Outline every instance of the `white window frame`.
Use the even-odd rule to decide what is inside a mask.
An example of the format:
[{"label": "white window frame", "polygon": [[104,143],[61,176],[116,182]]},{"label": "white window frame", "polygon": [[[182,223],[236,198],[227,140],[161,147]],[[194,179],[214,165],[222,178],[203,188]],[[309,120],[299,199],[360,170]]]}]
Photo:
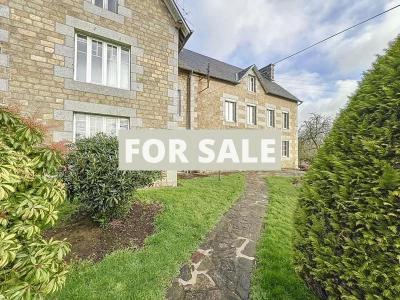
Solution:
[{"label": "white window frame", "polygon": [[[88,35],[77,32],[75,35],[75,44],[74,67],[74,80],[77,81],[77,75],[78,41],[78,36],[82,36],[86,37],[87,48],[86,67],[86,81],[82,82],[93,84],[98,84],[92,82],[92,50],[93,40],[102,43],[102,82],[100,85],[119,89],[130,90],[131,74],[131,50],[129,46],[122,46],[117,44],[111,43],[100,38],[95,38]],[[108,45],[112,46],[117,48],[117,86],[107,85],[107,66],[108,62],[107,57]],[[121,62],[122,50],[123,48],[129,50],[128,53],[129,61],[128,65],[129,69],[128,76],[129,87],[125,88],[121,87]]]},{"label": "white window frame", "polygon": [[[290,128],[290,117],[289,112],[285,111],[283,112],[282,113],[282,128],[286,130],[289,130]],[[287,123],[286,121],[287,119]]]},{"label": "white window frame", "polygon": [[[235,101],[228,99],[224,101],[224,118],[226,122],[232,123],[236,123],[237,121],[237,105],[236,101]],[[227,105],[230,105],[228,104],[232,104],[232,119],[228,117],[230,117],[227,113]],[[229,113],[229,108],[228,111]]]},{"label": "white window frame", "polygon": [[286,140],[282,141],[282,157],[287,158],[291,157],[290,156],[290,142],[289,140]]},{"label": "white window frame", "polygon": [[249,75],[248,78],[248,91],[255,93],[257,88],[256,89],[257,83],[256,85],[257,80],[256,82],[256,77],[252,75]]},{"label": "white window frame", "polygon": [[[246,107],[246,117],[247,125],[251,125],[256,126],[257,124],[257,105],[251,104],[247,104]],[[254,118],[253,122],[250,122],[249,113],[249,109],[250,107],[254,109]]]},{"label": "white window frame", "polygon": [[[276,126],[276,111],[275,109],[267,108],[267,126],[270,128],[275,128]],[[273,116],[273,117],[272,121],[271,119],[271,112]]]},{"label": "white window frame", "polygon": [[[117,1],[117,11],[115,12],[112,11],[108,9],[108,0],[103,0],[103,9],[104,9],[111,12],[118,14],[118,11],[119,0],[115,0]],[[95,0],[91,0],[92,4],[98,6],[96,7],[100,7],[95,4]]]},{"label": "white window frame", "polygon": [[78,114],[80,115],[84,115],[86,119],[85,121],[86,125],[85,132],[85,138],[89,138],[91,137],[90,132],[90,117],[102,117],[102,131],[105,135],[106,134],[106,130],[107,118],[115,118],[116,120],[116,136],[118,136],[120,128],[121,120],[124,120],[123,119],[128,121],[128,131],[130,128],[130,119],[129,117],[125,117],[110,115],[93,114],[87,113],[78,112],[74,112],[73,115],[73,141],[75,144],[76,140],[76,115]]}]

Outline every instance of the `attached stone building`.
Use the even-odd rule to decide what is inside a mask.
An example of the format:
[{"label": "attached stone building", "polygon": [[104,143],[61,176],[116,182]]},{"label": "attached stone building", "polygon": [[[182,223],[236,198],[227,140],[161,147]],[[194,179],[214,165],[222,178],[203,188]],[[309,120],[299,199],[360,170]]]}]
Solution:
[{"label": "attached stone building", "polygon": [[254,65],[244,69],[236,67],[189,50],[183,49],[179,55],[179,112],[180,119],[179,126],[183,128],[194,129],[222,129],[233,128],[266,129],[270,128],[282,130],[282,167],[289,169],[298,169],[298,105],[302,102],[274,81],[274,66],[270,65],[260,70]]},{"label": "attached stone building", "polygon": [[[279,87],[272,81],[263,80],[254,66],[246,71],[218,62],[229,70],[229,74],[219,74],[215,64],[210,62],[210,83],[208,87],[207,74],[208,58],[190,61],[200,55],[182,49],[192,33],[173,0],[0,0],[0,105],[18,106],[22,112],[30,115],[49,126],[49,139],[56,141],[73,141],[78,138],[90,136],[100,131],[116,135],[121,128],[192,128],[256,127],[261,128],[266,126],[265,114],[268,107],[276,109],[276,126],[281,126],[281,111],[290,111],[290,129],[282,132],[290,141],[290,155],[284,167],[296,168],[297,155],[296,125],[297,121],[297,99],[289,94],[273,93],[273,88]],[[234,123],[224,121],[224,99],[229,99],[236,103],[237,116]],[[246,126],[244,110],[246,102],[256,104],[257,124],[253,126]],[[247,79],[255,75],[256,93],[247,92]],[[176,182],[176,172],[168,172],[167,181],[172,184]],[[181,57],[181,61],[178,70],[178,61]]]},{"label": "attached stone building", "polygon": [[[45,123],[50,129],[51,138],[54,142],[65,140],[70,141],[102,131],[115,135],[120,128],[177,128],[178,53],[190,36],[191,32],[173,0],[0,0],[0,104],[18,106],[22,112],[28,114]],[[170,173],[167,181],[176,182],[176,174]]]}]

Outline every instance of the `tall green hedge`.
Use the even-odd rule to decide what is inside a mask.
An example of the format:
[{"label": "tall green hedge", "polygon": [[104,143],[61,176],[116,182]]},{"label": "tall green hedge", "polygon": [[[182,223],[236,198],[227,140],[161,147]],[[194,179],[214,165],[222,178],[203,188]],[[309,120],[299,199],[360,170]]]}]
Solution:
[{"label": "tall green hedge", "polygon": [[297,270],[310,286],[321,298],[342,299],[400,299],[400,39],[396,39],[383,56],[379,57],[371,70],[365,73],[357,91],[351,98],[348,105],[340,114],[334,125],[333,129],[304,180],[296,219],[297,235],[295,243]]}]

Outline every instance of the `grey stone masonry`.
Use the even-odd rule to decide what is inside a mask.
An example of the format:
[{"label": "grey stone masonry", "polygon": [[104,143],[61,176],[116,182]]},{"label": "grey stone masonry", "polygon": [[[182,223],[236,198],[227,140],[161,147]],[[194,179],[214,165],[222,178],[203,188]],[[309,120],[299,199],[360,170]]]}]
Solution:
[{"label": "grey stone masonry", "polygon": [[4,67],[8,67],[9,65],[9,60],[8,55],[4,54],[1,54],[0,52],[0,66]]},{"label": "grey stone masonry", "polygon": [[8,90],[8,80],[6,79],[0,79],[0,91],[5,92],[9,91]]},{"label": "grey stone masonry", "polygon": [[119,4],[117,13],[115,13],[97,6],[93,4],[91,0],[85,0],[84,3],[84,10],[91,13],[104,18],[123,24],[125,23],[125,18],[132,18],[133,13],[132,10],[127,7],[124,6],[124,1],[119,1]]},{"label": "grey stone masonry", "polygon": [[171,27],[169,31],[174,37],[174,43],[169,42],[168,47],[168,51],[172,52],[172,57],[168,58],[168,62],[171,67],[170,72],[168,75],[168,79],[170,87],[168,90],[169,103],[168,108],[169,120],[167,125],[168,129],[177,129],[179,126],[179,121],[182,121],[182,117],[178,113],[179,96],[178,91],[178,55],[179,51],[178,48],[178,44],[179,34],[177,28]]},{"label": "grey stone masonry", "polygon": [[9,31],[2,29],[0,29],[0,42],[8,42],[9,38]]},{"label": "grey stone masonry", "polygon": [[127,117],[130,118],[130,128],[139,128],[143,126],[143,122],[139,117],[137,119],[136,110],[131,108],[125,107],[106,105],[87,102],[78,101],[70,100],[64,100],[64,105],[63,109],[58,109],[54,110],[54,120],[60,121],[64,121],[64,131],[55,131],[53,134],[53,138],[55,142],[64,141],[73,141],[73,120],[74,112],[86,113],[104,115],[123,117]]},{"label": "grey stone masonry", "polygon": [[[64,78],[64,87],[67,89],[118,97],[136,99],[136,92],[143,92],[143,84],[137,82],[137,75],[143,75],[143,67],[137,64],[137,57],[143,57],[144,52],[142,48],[137,47],[138,43],[136,38],[121,33],[98,25],[81,20],[71,16],[66,16],[66,20],[65,24],[56,22],[56,32],[65,36],[64,44],[55,44],[55,54],[64,57],[64,66],[54,66],[54,75],[60,77]],[[75,32],[82,32],[107,39],[119,44],[130,46],[131,56],[131,83],[130,90],[127,90],[83,82],[75,81],[74,78]],[[94,5],[90,3],[85,0],[85,5]]]},{"label": "grey stone masonry", "polygon": [[10,12],[9,7],[4,5],[0,5],[0,17],[9,18]]}]

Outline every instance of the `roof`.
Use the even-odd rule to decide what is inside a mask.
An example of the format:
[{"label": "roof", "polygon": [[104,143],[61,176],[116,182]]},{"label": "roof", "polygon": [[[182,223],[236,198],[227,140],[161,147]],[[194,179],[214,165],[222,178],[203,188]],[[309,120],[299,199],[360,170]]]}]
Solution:
[{"label": "roof", "polygon": [[193,32],[186,21],[175,2],[175,0],[163,0],[172,16],[177,24],[179,28],[179,49],[181,50],[184,46],[192,34]]},{"label": "roof", "polygon": [[187,49],[182,49],[179,55],[179,68],[204,75],[208,75],[208,66],[210,69],[210,77],[226,81],[235,84],[239,84],[240,80],[252,69],[254,70],[264,89],[267,93],[300,103],[300,100],[274,81],[270,81],[261,74],[255,65],[250,66],[247,68],[243,69],[226,63],[200,54]]}]

